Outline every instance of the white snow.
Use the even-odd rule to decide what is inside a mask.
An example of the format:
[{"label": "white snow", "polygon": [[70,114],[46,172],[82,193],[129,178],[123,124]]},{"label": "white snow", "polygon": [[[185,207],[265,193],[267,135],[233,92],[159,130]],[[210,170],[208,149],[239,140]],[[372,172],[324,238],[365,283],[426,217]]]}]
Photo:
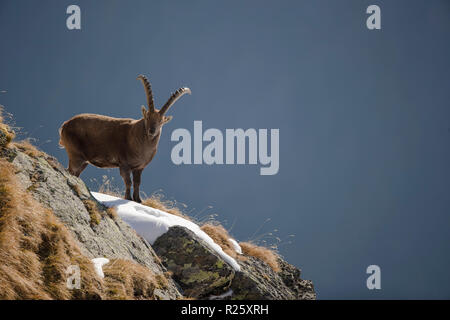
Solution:
[{"label": "white snow", "polygon": [[233,292],[232,288],[231,290],[230,288],[228,291],[223,294],[217,296],[213,295],[212,294],[209,298],[209,300],[221,300],[227,297],[228,297],[232,296]]},{"label": "white snow", "polygon": [[200,238],[206,242],[210,248],[216,252],[222,259],[232,266],[235,271],[240,271],[240,267],[236,260],[231,257],[223,251],[221,247],[212,240],[197,224],[178,216],[131,201],[100,193],[92,192],[91,193],[95,199],[108,207],[115,207],[118,215],[151,244],[160,236],[168,231],[171,226],[183,226],[190,230]]},{"label": "white snow", "polygon": [[239,245],[237,241],[231,238],[228,239],[231,244],[232,244],[233,248],[236,252],[236,253],[241,254],[242,254],[242,250],[240,245]]},{"label": "white snow", "polygon": [[96,272],[99,277],[104,278],[104,275],[102,267],[106,264],[110,262],[110,260],[106,258],[102,257],[98,258],[95,258],[91,260],[94,265],[94,268]]}]

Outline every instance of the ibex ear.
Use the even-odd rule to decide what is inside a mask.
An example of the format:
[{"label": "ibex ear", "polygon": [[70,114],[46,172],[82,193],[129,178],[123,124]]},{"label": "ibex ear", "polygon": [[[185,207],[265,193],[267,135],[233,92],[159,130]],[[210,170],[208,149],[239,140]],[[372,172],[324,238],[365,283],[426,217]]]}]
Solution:
[{"label": "ibex ear", "polygon": [[164,116],[163,122],[164,124],[172,120],[173,116]]},{"label": "ibex ear", "polygon": [[144,119],[145,118],[148,112],[149,111],[145,108],[146,107],[142,105],[141,108]]}]

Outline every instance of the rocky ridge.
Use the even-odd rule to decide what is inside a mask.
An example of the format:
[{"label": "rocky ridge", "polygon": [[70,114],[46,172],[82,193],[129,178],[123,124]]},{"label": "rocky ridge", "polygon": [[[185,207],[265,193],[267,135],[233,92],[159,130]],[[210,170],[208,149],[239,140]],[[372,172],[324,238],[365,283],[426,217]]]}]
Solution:
[{"label": "rocky ridge", "polygon": [[149,269],[156,274],[170,275],[164,288],[155,290],[155,297],[159,299],[179,299],[185,297],[204,299],[220,296],[226,299],[315,299],[316,295],[311,281],[300,279],[300,270],[280,258],[280,272],[274,272],[264,261],[249,256],[237,260],[241,267],[241,271],[236,272],[199,238],[189,230],[183,227],[171,227],[168,232],[159,237],[152,246],[119,217],[114,215],[105,207],[94,199],[82,180],[69,174],[63,166],[54,158],[42,152],[23,148],[17,145],[0,146],[0,157],[14,165],[17,169],[15,173],[23,186],[34,198],[52,211],[55,215],[68,229],[76,240],[82,252],[90,259],[101,257],[130,260]]}]

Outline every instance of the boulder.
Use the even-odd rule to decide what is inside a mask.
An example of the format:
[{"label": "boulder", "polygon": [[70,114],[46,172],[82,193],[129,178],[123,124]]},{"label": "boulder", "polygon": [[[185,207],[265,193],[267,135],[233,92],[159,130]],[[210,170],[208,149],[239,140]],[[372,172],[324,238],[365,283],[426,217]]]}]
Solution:
[{"label": "boulder", "polygon": [[212,250],[209,247],[203,240],[198,237],[191,231],[184,227],[178,226],[174,226],[161,236],[154,242],[153,247],[165,266],[173,275],[174,280],[179,284],[184,291],[185,296],[197,298],[203,298],[211,295],[220,293],[228,289],[234,276],[234,270]]},{"label": "boulder", "polygon": [[263,261],[253,257],[246,257],[245,261],[240,259],[241,271],[236,273],[236,275],[232,282],[231,288],[234,294],[229,298],[239,300],[282,300],[315,299],[314,289],[310,281],[300,279],[300,270],[288,264],[280,259],[279,263],[281,267],[281,272],[275,272]]}]

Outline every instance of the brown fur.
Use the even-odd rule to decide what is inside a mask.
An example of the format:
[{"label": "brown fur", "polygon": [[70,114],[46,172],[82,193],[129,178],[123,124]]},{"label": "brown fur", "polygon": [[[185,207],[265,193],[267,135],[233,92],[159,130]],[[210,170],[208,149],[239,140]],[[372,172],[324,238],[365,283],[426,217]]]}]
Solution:
[{"label": "brown fur", "polygon": [[142,171],[152,160],[156,154],[162,127],[166,123],[170,121],[172,117],[163,115],[176,100],[186,93],[190,93],[189,88],[181,88],[174,93],[160,111],[156,110],[153,106],[153,96],[151,92],[151,87],[147,79],[142,75],[138,77],[143,82],[147,97],[148,110],[142,106],[143,118],[139,120],[119,118],[114,118],[106,116],[93,114],[82,114],[75,116],[63,124],[60,129],[60,145],[66,148],[69,159],[69,172],[78,177],[88,164],[103,168],[119,168],[126,187],[125,198],[131,200],[131,181],[130,174],[133,173],[133,201],[141,202],[139,189]]}]

